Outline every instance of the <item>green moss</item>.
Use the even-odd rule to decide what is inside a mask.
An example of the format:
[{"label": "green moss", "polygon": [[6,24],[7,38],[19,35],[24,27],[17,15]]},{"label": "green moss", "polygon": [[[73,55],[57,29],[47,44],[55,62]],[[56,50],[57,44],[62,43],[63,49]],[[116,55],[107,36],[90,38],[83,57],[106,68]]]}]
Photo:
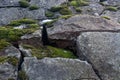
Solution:
[{"label": "green moss", "polygon": [[107,16],[102,16],[102,18],[109,20],[111,19]]},{"label": "green moss", "polygon": [[[16,29],[12,28],[0,27],[0,39],[4,39],[9,42],[11,42],[19,40],[22,35],[27,34],[35,32],[34,31],[39,29],[39,27],[36,27],[32,26],[32,27],[24,29]],[[1,45],[4,43],[0,43]]]},{"label": "green moss", "polygon": [[47,48],[49,49],[52,55],[50,56],[53,57],[57,57],[70,58],[76,58],[73,54],[72,52],[58,48],[53,47],[49,46]]},{"label": "green moss", "polygon": [[29,24],[30,28],[38,28],[40,26],[37,24]]},{"label": "green moss", "polygon": [[0,39],[0,50],[1,50],[6,47],[10,45],[11,44],[4,39]]},{"label": "green moss", "polygon": [[24,24],[31,24],[36,23],[36,21],[32,19],[22,19],[18,20],[19,23]]},{"label": "green moss", "polygon": [[77,12],[81,13],[82,11],[82,9],[78,7],[75,7],[76,12]]},{"label": "green moss", "polygon": [[70,2],[70,5],[73,6],[88,6],[89,5],[88,1],[84,0],[74,0]]},{"label": "green moss", "polygon": [[28,1],[24,0],[20,0],[19,3],[21,7],[26,8],[30,6],[28,5],[30,5]]},{"label": "green moss", "polygon": [[70,4],[72,6],[79,6],[77,2],[78,1],[71,1]]},{"label": "green moss", "polygon": [[36,23],[36,21],[32,19],[20,19],[18,20],[14,20],[10,22],[11,23],[7,25],[9,26],[18,26],[22,24],[31,24]]},{"label": "green moss", "polygon": [[18,25],[22,24],[17,21],[13,21],[9,24],[7,25],[10,26],[20,26]]},{"label": "green moss", "polygon": [[110,6],[106,8],[106,10],[113,11],[117,11],[118,10],[117,7]]},{"label": "green moss", "polygon": [[14,57],[8,57],[8,62],[14,66],[17,66],[19,62],[18,58]]},{"label": "green moss", "polygon": [[24,71],[19,71],[18,76],[20,80],[28,80],[28,77]]},{"label": "green moss", "polygon": [[64,15],[59,18],[66,19],[67,19],[71,17],[73,15]]},{"label": "green moss", "polygon": [[67,8],[64,8],[60,10],[60,14],[65,15],[71,15],[72,13],[72,11]]},{"label": "green moss", "polygon": [[39,7],[35,5],[31,5],[29,8],[29,10],[35,10],[39,9]]},{"label": "green moss", "polygon": [[78,4],[80,5],[78,6],[88,6],[89,4],[87,1],[83,0],[79,0]]},{"label": "green moss", "polygon": [[19,61],[16,57],[8,56],[10,57],[4,56],[0,56],[0,63],[8,62],[14,66],[17,66]]},{"label": "green moss", "polygon": [[54,13],[50,11],[46,11],[45,14],[46,17],[53,17],[54,15]]},{"label": "green moss", "polygon": [[62,49],[49,46],[45,47],[39,47],[37,48],[30,45],[24,45],[26,44],[22,45],[24,48],[31,49],[32,53],[32,55],[38,57],[36,58],[41,59],[45,57],[50,57],[54,58],[57,57],[70,58],[76,58],[72,53],[72,52]]},{"label": "green moss", "polygon": [[57,12],[61,10],[62,8],[62,6],[55,6],[51,8],[50,11],[55,12]]},{"label": "green moss", "polygon": [[7,62],[8,58],[4,56],[0,56],[0,63],[2,63]]}]

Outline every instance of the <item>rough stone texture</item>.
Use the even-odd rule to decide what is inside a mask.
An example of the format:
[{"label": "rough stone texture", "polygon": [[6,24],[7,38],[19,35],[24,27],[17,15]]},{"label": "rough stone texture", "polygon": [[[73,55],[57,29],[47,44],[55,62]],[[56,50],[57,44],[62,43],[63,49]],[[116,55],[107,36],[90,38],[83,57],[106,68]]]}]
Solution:
[{"label": "rough stone texture", "polygon": [[67,1],[68,0],[31,0],[30,3],[31,4],[33,4],[34,6],[34,4],[41,7],[42,8],[48,9],[54,6],[57,6]]},{"label": "rough stone texture", "polygon": [[111,20],[115,22],[116,20],[116,22],[120,22],[120,10],[116,11],[116,12],[105,10],[101,16],[106,16],[110,18]]},{"label": "rough stone texture", "polygon": [[115,6],[118,5],[120,6],[120,0],[107,0],[108,4],[111,5]]},{"label": "rough stone texture", "polygon": [[[0,25],[6,25],[10,23],[10,21],[22,18],[26,18],[39,19],[40,20],[46,18],[45,15],[45,10],[51,8],[51,7],[59,5],[65,2],[67,0],[31,0],[30,4],[32,5],[36,5],[40,8],[36,10],[29,10],[28,8],[24,8],[16,7],[15,8],[14,3],[18,3],[18,0],[14,1],[16,0],[1,0],[0,6],[1,7],[1,5],[8,6],[10,7],[8,9],[8,7],[0,8],[0,15],[3,15],[1,16],[0,17]],[[11,2],[12,1],[14,2]]]},{"label": "rough stone texture", "polygon": [[[80,9],[82,9],[82,14],[87,14],[92,15],[99,16],[101,14],[105,7],[101,5],[98,3],[89,3],[89,6],[84,6]],[[96,15],[96,14],[97,14],[98,15]]]},{"label": "rough stone texture", "polygon": [[102,80],[120,80],[120,64],[119,66],[120,60],[120,33],[112,32],[86,32],[82,33],[78,38],[77,41],[78,52],[79,51],[78,55],[81,56],[81,55],[86,57],[86,59],[90,61],[93,64],[94,68],[98,70],[100,77],[101,75]]},{"label": "rough stone texture", "polygon": [[10,23],[11,20],[14,20],[19,19],[24,17],[24,15],[20,12],[18,8],[0,8],[0,25],[8,25],[6,24]]},{"label": "rough stone texture", "polygon": [[[1,63],[0,64],[0,80],[7,80],[11,78],[15,80],[17,80],[17,78],[18,72],[17,74],[18,69],[18,65],[16,66],[14,66],[8,62],[3,62]],[[3,52],[2,50],[0,53],[0,55],[2,56],[9,57],[7,56],[11,57],[15,57],[19,60],[20,60],[21,54],[19,51],[19,50],[12,46],[7,47]],[[19,64],[18,62],[17,64]]]},{"label": "rough stone texture", "polygon": [[14,7],[19,6],[18,1],[21,1],[19,0],[0,0],[0,7],[6,7],[13,6]]},{"label": "rough stone texture", "polygon": [[22,52],[25,57],[31,57],[32,56],[31,51],[31,49],[24,49],[22,45],[19,45],[19,48],[21,52]]},{"label": "rough stone texture", "polygon": [[84,78],[89,78],[87,77],[91,78],[99,80],[99,79],[94,72],[91,66],[91,65],[84,61],[81,61],[77,59],[73,59],[57,58],[45,58],[41,60],[37,60],[36,58],[30,57],[26,57],[24,58],[23,69],[26,73],[29,78],[29,80],[72,80]]},{"label": "rough stone texture", "polygon": [[0,17],[0,25],[5,25],[9,24],[12,20],[18,20],[16,19],[26,18],[37,19],[41,19],[45,17],[44,12],[44,10],[40,8],[41,9],[31,11],[27,9],[19,8],[0,8],[0,15],[3,15],[1,16]]},{"label": "rough stone texture", "polygon": [[94,30],[115,30],[120,29],[120,24],[112,21],[111,20],[107,20],[99,17],[97,17],[86,15],[78,15],[74,16],[66,20],[62,19],[63,20],[58,20],[54,25],[53,27],[49,28],[48,29],[49,38],[54,39],[69,39],[69,40],[73,39],[80,34],[78,33],[80,32]]},{"label": "rough stone texture", "polygon": [[31,34],[27,34],[21,37],[21,41],[20,39],[19,44],[26,44],[33,45],[37,47],[40,46],[40,47],[43,46],[41,38],[41,30],[39,30],[35,31],[35,32]]}]

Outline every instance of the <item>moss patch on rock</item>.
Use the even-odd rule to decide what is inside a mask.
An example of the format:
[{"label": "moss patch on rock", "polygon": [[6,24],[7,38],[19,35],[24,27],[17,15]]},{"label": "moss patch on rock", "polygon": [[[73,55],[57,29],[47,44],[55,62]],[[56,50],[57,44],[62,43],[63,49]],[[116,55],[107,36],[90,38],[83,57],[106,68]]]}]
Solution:
[{"label": "moss patch on rock", "polygon": [[20,7],[25,8],[29,7],[29,5],[30,5],[28,1],[24,0],[21,0],[19,1]]},{"label": "moss patch on rock", "polygon": [[108,6],[106,9],[106,10],[113,11],[117,11],[118,10],[117,7],[112,6]]},{"label": "moss patch on rock", "polygon": [[25,71],[19,71],[18,74],[19,79],[22,80],[28,80],[28,76],[26,75]]},{"label": "moss patch on rock", "polygon": [[78,6],[76,7],[81,6],[88,6],[89,4],[90,3],[86,0],[72,0],[70,3],[71,6]]},{"label": "moss patch on rock", "polygon": [[31,5],[29,8],[29,10],[35,10],[39,9],[39,7],[35,5]]},{"label": "moss patch on rock", "polygon": [[0,50],[1,50],[10,45],[11,44],[4,39],[0,39]]},{"label": "moss patch on rock", "polygon": [[18,26],[22,24],[33,24],[37,22],[36,20],[24,18],[23,19],[15,20],[11,21],[9,25],[8,23],[8,26]]},{"label": "moss patch on rock", "polygon": [[64,8],[60,10],[60,14],[65,15],[71,15],[72,13],[72,11],[67,7]]},{"label": "moss patch on rock", "polygon": [[7,62],[14,66],[17,66],[19,62],[18,58],[17,58],[13,56],[0,56],[0,64]]},{"label": "moss patch on rock", "polygon": [[21,45],[26,49],[31,49],[32,52],[31,52],[33,56],[35,56],[39,59],[41,59],[45,57],[49,57],[53,58],[57,57],[70,58],[76,58],[73,54],[73,53],[67,50],[62,49],[50,46],[42,47],[37,48],[30,45],[23,44],[25,45]]}]

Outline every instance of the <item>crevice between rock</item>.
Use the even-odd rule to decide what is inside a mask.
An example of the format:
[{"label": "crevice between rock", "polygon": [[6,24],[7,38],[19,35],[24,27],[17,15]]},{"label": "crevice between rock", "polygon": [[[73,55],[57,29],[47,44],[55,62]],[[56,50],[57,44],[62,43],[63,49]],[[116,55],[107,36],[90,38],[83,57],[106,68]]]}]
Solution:
[{"label": "crevice between rock", "polygon": [[12,42],[13,46],[15,47],[20,51],[21,55],[20,60],[18,64],[18,70],[17,74],[18,72],[17,79],[17,80],[21,80],[19,78],[19,71],[23,70],[22,69],[22,64],[24,61],[24,57],[25,57],[23,53],[19,48],[19,45],[17,41],[16,42]]},{"label": "crevice between rock", "polygon": [[83,55],[82,52],[78,51],[80,52],[77,51],[77,54],[81,54],[79,57],[81,59],[79,60],[86,61],[91,65],[93,70],[94,70],[95,74],[97,75],[100,80],[103,80],[100,75],[99,71],[95,68],[93,64],[87,57]]}]

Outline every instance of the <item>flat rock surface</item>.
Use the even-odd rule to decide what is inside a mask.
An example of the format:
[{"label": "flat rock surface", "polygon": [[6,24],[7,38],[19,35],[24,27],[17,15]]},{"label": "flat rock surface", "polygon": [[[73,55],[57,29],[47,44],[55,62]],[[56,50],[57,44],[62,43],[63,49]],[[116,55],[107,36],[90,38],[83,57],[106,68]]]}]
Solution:
[{"label": "flat rock surface", "polygon": [[110,21],[112,20],[107,20],[100,17],[98,17],[87,15],[76,15],[74,16],[73,16],[70,18],[66,20],[62,19],[63,20],[58,20],[54,25],[53,27],[49,28],[48,29],[48,33],[50,38],[53,39],[72,39],[77,35],[78,35],[79,32],[89,31],[93,31],[97,30],[101,31],[110,30],[119,30],[120,28],[120,24],[116,22]]},{"label": "flat rock surface", "polygon": [[[1,57],[0,55],[1,60],[0,65],[0,80],[7,80],[12,79],[17,80],[18,74],[18,66],[20,59],[21,55],[20,51],[16,48],[12,46],[8,46],[10,47],[6,47],[3,52],[2,50],[0,53]],[[17,61],[14,66],[11,62],[11,61],[14,62],[13,60],[15,59],[16,58],[18,62]],[[8,60],[8,56],[10,58],[11,57],[10,61]],[[4,61],[5,57],[6,59],[6,61]],[[3,63],[2,61],[3,60]]]},{"label": "flat rock surface", "polygon": [[89,64],[85,61],[81,61],[77,59],[73,59],[57,58],[45,58],[41,60],[37,60],[36,58],[30,57],[26,57],[25,59],[24,57],[23,69],[26,73],[29,78],[29,80],[69,80],[84,79],[88,78],[91,79],[95,79],[99,80],[99,79],[94,72],[90,64]]},{"label": "flat rock surface", "polygon": [[86,59],[92,63],[95,69],[97,69],[101,78],[103,79],[101,80],[120,80],[120,64],[119,66],[120,60],[120,33],[114,32],[85,32],[83,33],[78,37],[77,41],[77,45],[79,53],[77,54],[81,57],[82,56],[86,57]]}]

